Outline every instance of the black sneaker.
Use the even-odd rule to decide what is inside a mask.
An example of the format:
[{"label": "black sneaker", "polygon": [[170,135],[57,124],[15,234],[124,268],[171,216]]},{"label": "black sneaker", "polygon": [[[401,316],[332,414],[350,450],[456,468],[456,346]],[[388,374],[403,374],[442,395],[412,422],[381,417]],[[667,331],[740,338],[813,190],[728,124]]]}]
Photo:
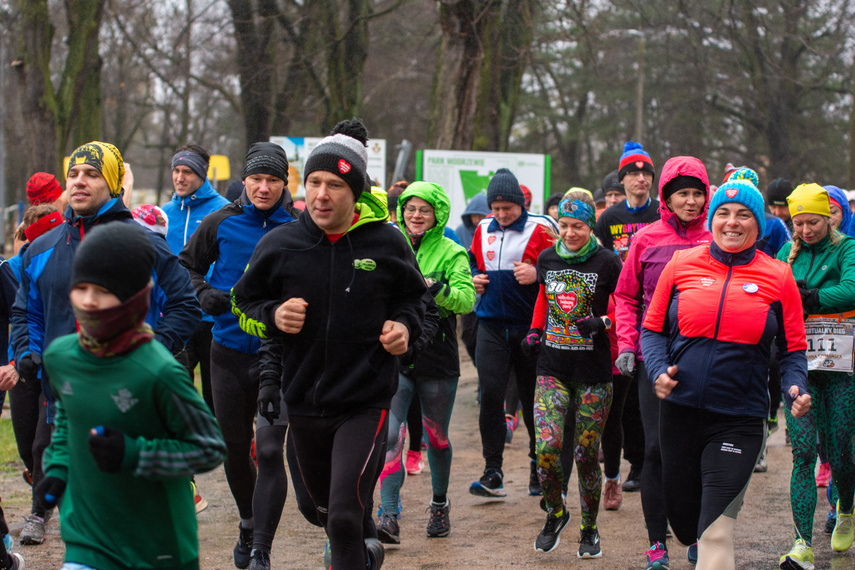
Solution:
[{"label": "black sneaker", "polygon": [[632,466],[629,474],[626,481],[622,484],[622,492],[639,492],[641,488],[641,483],[640,479],[641,473],[641,469]]},{"label": "black sneaker", "polygon": [[600,537],[596,528],[582,528],[580,532],[580,544],[577,555],[578,558],[602,558],[602,552],[600,546]]},{"label": "black sneaker", "polygon": [[252,548],[253,540],[253,529],[245,529],[239,525],[239,538],[233,552],[234,558],[234,563],[237,568],[244,569],[249,567]]},{"label": "black sneaker", "polygon": [[541,487],[537,471],[537,464],[535,460],[531,460],[530,465],[531,467],[529,484],[528,489],[530,496],[538,496],[542,495]]},{"label": "black sneaker", "polygon": [[270,553],[259,549],[253,551],[249,567],[249,570],[271,570]]},{"label": "black sneaker", "polygon": [[562,516],[558,517],[552,514],[547,514],[547,519],[543,529],[535,541],[534,547],[536,551],[545,552],[550,552],[556,548],[560,541],[560,536],[570,519],[570,515],[565,506]]},{"label": "black sneaker", "polygon": [[381,543],[388,544],[400,544],[399,523],[395,517],[384,513],[380,517],[377,528],[378,537]]},{"label": "black sneaker", "polygon": [[383,546],[378,539],[368,538],[364,540],[366,549],[368,561],[367,570],[379,570],[382,566],[385,556],[385,551]]},{"label": "black sneaker", "polygon": [[439,504],[432,502],[429,504],[430,516],[426,531],[428,537],[436,538],[437,537],[447,537],[450,532],[450,521],[449,517],[450,501],[447,499],[444,504]]},{"label": "black sneaker", "polygon": [[837,518],[836,517],[836,509],[832,508],[831,512],[828,514],[824,529],[825,534],[832,534],[836,525]]},{"label": "black sneaker", "polygon": [[503,475],[501,471],[497,469],[487,469],[479,480],[472,483],[469,490],[471,494],[490,498],[503,497],[507,496],[503,488]]}]

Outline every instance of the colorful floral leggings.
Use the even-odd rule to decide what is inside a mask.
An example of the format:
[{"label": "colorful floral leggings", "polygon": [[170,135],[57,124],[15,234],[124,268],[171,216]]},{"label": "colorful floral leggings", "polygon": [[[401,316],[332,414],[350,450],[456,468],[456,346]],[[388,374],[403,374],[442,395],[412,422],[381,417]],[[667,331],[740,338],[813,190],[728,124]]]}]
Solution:
[{"label": "colorful floral leggings", "polygon": [[596,527],[601,491],[602,475],[598,459],[600,441],[608,415],[612,398],[612,386],[611,382],[589,385],[573,382],[563,382],[557,378],[549,376],[538,376],[535,394],[534,414],[538,468],[538,475],[547,507],[552,512],[563,507],[561,491],[563,473],[560,458],[565,429],[573,430],[575,444],[574,457],[578,473],[582,520],[583,527]]},{"label": "colorful floral leggings", "polygon": [[852,442],[855,435],[855,380],[851,374],[838,372],[810,371],[808,375],[808,390],[812,399],[811,411],[801,418],[794,418],[785,407],[785,415],[792,442],[793,466],[790,489],[794,522],[798,535],[809,543],[812,541],[812,527],[817,500],[814,472],[817,459],[817,435],[831,466],[834,483],[839,496],[841,511],[852,510],[855,493],[855,461]]}]

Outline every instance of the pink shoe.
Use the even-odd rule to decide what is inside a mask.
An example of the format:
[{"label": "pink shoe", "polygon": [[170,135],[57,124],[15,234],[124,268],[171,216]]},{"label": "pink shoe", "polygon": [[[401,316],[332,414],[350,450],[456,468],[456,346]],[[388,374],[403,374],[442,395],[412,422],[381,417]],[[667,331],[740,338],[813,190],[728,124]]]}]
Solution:
[{"label": "pink shoe", "polygon": [[821,463],[818,471],[816,475],[816,487],[827,487],[830,482],[832,477],[829,463]]},{"label": "pink shoe", "polygon": [[405,466],[406,470],[409,475],[414,475],[419,474],[422,472],[424,465],[421,452],[408,450],[406,455]]}]

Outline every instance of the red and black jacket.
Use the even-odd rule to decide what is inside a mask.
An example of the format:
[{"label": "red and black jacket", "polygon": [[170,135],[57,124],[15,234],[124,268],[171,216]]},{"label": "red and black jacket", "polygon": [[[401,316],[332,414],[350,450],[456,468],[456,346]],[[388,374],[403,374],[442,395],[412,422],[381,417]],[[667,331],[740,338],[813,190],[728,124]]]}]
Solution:
[{"label": "red and black jacket", "polygon": [[724,252],[715,243],[677,252],[662,272],[643,325],[642,348],[651,382],[673,365],[679,368],[674,378],[678,383],[666,400],[685,406],[700,408],[723,414],[767,418],[769,407],[767,380],[772,342],[776,340],[781,369],[782,381],[788,406],[793,402],[786,390],[794,384],[806,394],[807,366],[805,332],[800,296],[789,266],[751,248],[734,254]]}]

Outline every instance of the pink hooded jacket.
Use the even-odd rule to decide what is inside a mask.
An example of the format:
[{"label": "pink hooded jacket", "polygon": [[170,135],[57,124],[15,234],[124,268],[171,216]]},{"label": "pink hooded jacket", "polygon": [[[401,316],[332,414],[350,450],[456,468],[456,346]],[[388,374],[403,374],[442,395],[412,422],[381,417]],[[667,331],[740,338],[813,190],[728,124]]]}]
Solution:
[{"label": "pink hooded jacket", "polygon": [[659,196],[666,184],[677,176],[694,176],[703,182],[706,196],[701,215],[684,226],[676,215],[670,211],[664,199],[659,202],[660,220],[643,228],[633,237],[614,295],[616,304],[615,318],[619,353],[632,352],[641,360],[639,327],[646,313],[646,306],[652,298],[661,272],[677,250],[687,249],[712,242],[712,235],[706,228],[706,224],[710,194],[707,172],[702,162],[697,157],[679,156],[670,159],[665,163],[659,182]]}]

